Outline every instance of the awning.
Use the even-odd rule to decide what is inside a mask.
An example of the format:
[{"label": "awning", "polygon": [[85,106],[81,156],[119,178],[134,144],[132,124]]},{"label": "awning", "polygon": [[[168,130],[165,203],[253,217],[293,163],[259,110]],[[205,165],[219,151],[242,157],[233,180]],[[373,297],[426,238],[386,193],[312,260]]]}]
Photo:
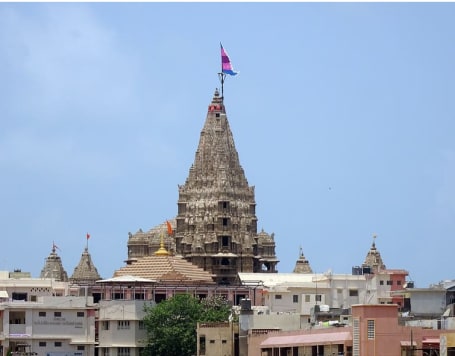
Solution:
[{"label": "awning", "polygon": [[289,346],[307,345],[311,345],[336,344],[334,343],[341,344],[347,341],[352,341],[352,337],[350,332],[334,332],[332,333],[322,333],[306,334],[283,336],[273,336],[268,338],[262,342],[260,346],[272,347]]},{"label": "awning", "polygon": [[422,341],[422,343],[429,344],[438,344],[440,343],[440,339],[438,338],[424,338]]}]

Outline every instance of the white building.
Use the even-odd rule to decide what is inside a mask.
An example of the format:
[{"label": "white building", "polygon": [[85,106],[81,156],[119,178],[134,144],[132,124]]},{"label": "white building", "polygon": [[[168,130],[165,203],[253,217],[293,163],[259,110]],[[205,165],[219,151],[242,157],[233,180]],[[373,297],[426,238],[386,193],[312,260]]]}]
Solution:
[{"label": "white building", "polygon": [[8,351],[17,352],[24,351],[24,345],[26,345],[25,351],[34,353],[38,356],[85,356],[94,355],[95,343],[95,308],[92,297],[56,296],[40,296],[34,302],[15,300],[10,300],[0,303],[0,341],[2,348],[2,355],[6,355]]},{"label": "white building", "polygon": [[99,314],[98,318],[99,336],[99,356],[139,356],[141,350],[146,344],[146,331],[145,326],[142,320],[145,315],[144,307],[153,305],[151,301],[141,300],[102,300],[99,304]]}]

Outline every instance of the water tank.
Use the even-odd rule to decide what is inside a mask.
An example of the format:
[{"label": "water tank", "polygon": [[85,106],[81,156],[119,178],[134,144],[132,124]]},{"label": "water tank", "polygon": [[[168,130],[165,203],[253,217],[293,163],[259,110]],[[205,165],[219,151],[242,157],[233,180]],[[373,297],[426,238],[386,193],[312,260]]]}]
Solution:
[{"label": "water tank", "polygon": [[329,305],[321,304],[320,307],[320,311],[323,312],[329,312],[330,308],[329,309]]},{"label": "water tank", "polygon": [[359,266],[356,266],[352,267],[352,275],[362,275],[362,268]]}]

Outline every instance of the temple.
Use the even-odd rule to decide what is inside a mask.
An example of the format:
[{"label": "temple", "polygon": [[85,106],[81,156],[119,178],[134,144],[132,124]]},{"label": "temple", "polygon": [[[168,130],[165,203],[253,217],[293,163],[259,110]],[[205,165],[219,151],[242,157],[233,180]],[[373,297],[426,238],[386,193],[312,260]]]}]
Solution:
[{"label": "temple", "polygon": [[[212,274],[216,284],[236,284],[237,272],[277,272],[278,259],[275,254],[274,234],[269,234],[264,231],[257,233],[257,222],[254,186],[249,186],[236,149],[226,113],[223,100],[217,89],[207,111],[206,120],[201,132],[194,162],[189,170],[189,174],[184,184],[179,186],[178,210],[176,218],[169,220],[173,228],[173,235],[165,234],[164,244],[169,253],[180,255],[186,260]],[[164,223],[146,232],[140,231],[129,235],[127,264],[133,263],[142,257],[152,255],[160,248],[161,236],[166,230],[166,224]]]}]

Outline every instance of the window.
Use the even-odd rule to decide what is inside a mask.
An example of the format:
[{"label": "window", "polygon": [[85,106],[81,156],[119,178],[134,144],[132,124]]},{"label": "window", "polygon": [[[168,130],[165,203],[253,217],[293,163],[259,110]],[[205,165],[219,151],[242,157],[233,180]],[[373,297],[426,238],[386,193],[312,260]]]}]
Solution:
[{"label": "window", "polygon": [[85,346],[83,345],[78,345],[77,348],[78,351],[82,351],[85,350]]},{"label": "window", "polygon": [[393,281],[391,280],[387,280],[387,285],[393,285]]},{"label": "window", "polygon": [[200,355],[205,355],[206,351],[206,339],[205,335],[201,335],[199,339],[199,343]]},{"label": "window", "polygon": [[300,296],[297,295],[293,295],[293,303],[298,303],[299,299],[298,297]]},{"label": "window", "polygon": [[227,340],[222,340],[222,344],[226,344],[227,342]]},{"label": "window", "polygon": [[124,298],[124,297],[123,293],[114,293],[114,298],[112,299],[119,300],[123,300]]},{"label": "window", "polygon": [[319,293],[319,295],[315,295],[315,299],[317,302],[321,302],[322,301],[322,297]]},{"label": "window", "polygon": [[31,297],[30,295],[30,301],[32,302],[36,302],[37,300],[37,296],[36,295],[32,295]]},{"label": "window", "polygon": [[282,299],[282,295],[275,295],[275,299],[277,300],[281,300]]},{"label": "window", "polygon": [[110,356],[110,351],[109,353],[110,349],[108,348],[103,348],[103,351],[102,356]]},{"label": "window", "polygon": [[305,302],[308,303],[311,301],[311,296],[309,295],[305,295]]},{"label": "window", "polygon": [[39,317],[46,317],[46,312],[41,311],[41,312],[38,313]]},{"label": "window", "polygon": [[117,355],[120,356],[130,356],[130,348],[126,347],[119,347],[117,350]]},{"label": "window", "polygon": [[118,323],[117,329],[119,330],[124,329],[130,329],[130,321],[128,320],[119,320]]},{"label": "window", "polygon": [[102,330],[109,330],[109,321],[102,321]]},{"label": "window", "polygon": [[402,283],[401,279],[400,281],[399,279],[397,282],[397,285],[401,285]]},{"label": "window", "polygon": [[367,320],[367,334],[368,340],[374,340],[375,338],[375,321],[373,320]]},{"label": "window", "polygon": [[77,317],[84,317],[84,312],[77,312]]},{"label": "window", "polygon": [[142,330],[146,329],[145,324],[146,323],[142,320],[140,320],[139,323],[139,329]]},{"label": "window", "polygon": [[62,316],[61,312],[54,312],[54,317],[61,317]]},{"label": "window", "polygon": [[380,285],[384,285],[384,281],[382,280],[380,280]]},{"label": "window", "polygon": [[349,289],[349,295],[350,297],[354,297],[358,296],[358,290],[351,289],[350,291]]},{"label": "window", "polygon": [[12,300],[19,300],[26,301],[27,299],[27,293],[23,293],[13,292],[12,295]]},{"label": "window", "polygon": [[61,347],[62,346],[62,342],[59,341],[55,341],[57,342],[54,342],[54,346],[57,347]]},{"label": "window", "polygon": [[353,350],[352,355],[355,356],[360,356],[360,322],[359,318],[355,318],[354,320],[353,318],[353,347],[352,345]]},{"label": "window", "polygon": [[210,340],[210,343],[213,344],[215,343],[215,340]]},{"label": "window", "polygon": [[39,347],[46,347],[46,342],[44,341],[40,341],[39,343]]}]

